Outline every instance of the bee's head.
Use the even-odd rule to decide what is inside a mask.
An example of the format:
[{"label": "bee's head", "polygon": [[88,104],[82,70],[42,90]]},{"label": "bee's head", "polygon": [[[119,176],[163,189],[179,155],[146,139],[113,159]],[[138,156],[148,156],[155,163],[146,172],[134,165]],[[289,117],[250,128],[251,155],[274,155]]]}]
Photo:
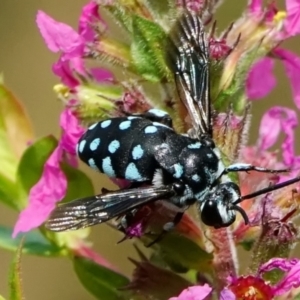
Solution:
[{"label": "bee's head", "polygon": [[248,218],[244,210],[240,207],[234,203],[240,199],[240,189],[235,183],[231,182],[225,182],[227,183],[222,183],[213,188],[206,197],[205,200],[200,203],[200,212],[201,218],[204,224],[218,228],[230,226],[235,220],[237,211],[241,213],[244,219],[246,224],[248,223]]}]

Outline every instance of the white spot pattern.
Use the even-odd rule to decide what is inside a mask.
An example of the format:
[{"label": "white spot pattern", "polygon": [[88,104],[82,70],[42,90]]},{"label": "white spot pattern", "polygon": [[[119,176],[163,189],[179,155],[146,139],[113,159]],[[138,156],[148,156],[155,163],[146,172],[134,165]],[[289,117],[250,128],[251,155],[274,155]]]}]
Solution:
[{"label": "white spot pattern", "polygon": [[88,129],[89,130],[91,130],[95,128],[98,124],[99,123],[95,123],[91,125]]},{"label": "white spot pattern", "polygon": [[109,119],[110,120],[106,120],[102,122],[101,123],[101,128],[107,128],[109,125],[110,127],[110,125],[112,121]]},{"label": "white spot pattern", "polygon": [[182,176],[183,172],[183,166],[181,164],[177,163],[173,165],[174,169],[175,169],[175,173],[172,175],[176,178],[180,178]]},{"label": "white spot pattern", "polygon": [[110,153],[115,153],[118,149],[120,146],[120,142],[116,140],[113,141],[109,144],[108,149]]},{"label": "white spot pattern", "polygon": [[192,174],[192,180],[196,182],[199,182],[200,180],[200,176],[198,174],[194,174],[193,176]]},{"label": "white spot pattern", "polygon": [[93,140],[90,144],[90,149],[91,151],[95,151],[98,147],[99,146],[101,141],[100,138],[97,138]]},{"label": "white spot pattern", "polygon": [[164,127],[170,129],[170,127],[161,123],[157,122],[153,122],[153,125],[158,126]]},{"label": "white spot pattern", "polygon": [[92,158],[91,157],[88,161],[89,166],[93,169],[97,171],[99,171],[99,170],[96,164],[94,159]]},{"label": "white spot pattern", "polygon": [[134,160],[138,160],[139,159],[143,156],[144,152],[144,151],[141,146],[142,145],[138,145],[134,147],[132,151],[132,156]]},{"label": "white spot pattern", "polygon": [[107,157],[102,160],[102,168],[104,173],[110,177],[114,177],[116,176],[112,166],[111,159],[110,157]]},{"label": "white spot pattern", "polygon": [[127,119],[130,120],[136,119],[140,119],[142,117],[134,116],[128,116]]},{"label": "white spot pattern", "polygon": [[119,128],[120,130],[124,130],[128,129],[131,125],[131,121],[127,121],[129,120],[125,121],[124,121],[119,124]]},{"label": "white spot pattern", "polygon": [[139,181],[143,180],[143,179],[137,168],[135,164],[131,162],[127,167],[125,173],[125,178],[129,180],[135,180]]},{"label": "white spot pattern", "polygon": [[150,125],[151,126],[147,126],[144,130],[145,133],[148,134],[157,132],[157,127]]},{"label": "white spot pattern", "polygon": [[201,143],[200,142],[196,142],[196,143],[188,145],[188,148],[191,149],[199,149],[201,147]]},{"label": "white spot pattern", "polygon": [[149,110],[148,111],[148,112],[158,117],[163,117],[167,115],[168,114],[164,111],[159,109],[151,109]]},{"label": "white spot pattern", "polygon": [[79,143],[78,148],[78,152],[81,153],[82,153],[86,144],[86,140],[83,140]]}]

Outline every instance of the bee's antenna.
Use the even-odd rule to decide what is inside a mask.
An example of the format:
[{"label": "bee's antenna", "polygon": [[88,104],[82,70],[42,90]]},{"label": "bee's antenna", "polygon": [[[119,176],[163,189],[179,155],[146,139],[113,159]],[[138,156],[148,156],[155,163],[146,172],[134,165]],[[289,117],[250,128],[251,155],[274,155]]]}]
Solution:
[{"label": "bee's antenna", "polygon": [[233,208],[231,209],[238,211],[240,213],[244,220],[246,226],[247,225],[249,224],[249,219],[246,213],[240,206],[235,205],[231,207]]},{"label": "bee's antenna", "polygon": [[294,178],[268,187],[257,191],[253,193],[247,195],[241,196],[238,200],[233,203],[235,205],[247,199],[250,199],[266,193],[274,191],[282,188],[300,181],[300,176],[298,176]]}]

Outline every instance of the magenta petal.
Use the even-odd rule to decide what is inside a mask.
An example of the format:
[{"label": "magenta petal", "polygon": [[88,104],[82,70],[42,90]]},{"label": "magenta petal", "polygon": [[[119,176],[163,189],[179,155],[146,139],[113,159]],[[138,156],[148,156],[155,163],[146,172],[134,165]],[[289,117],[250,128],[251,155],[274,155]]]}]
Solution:
[{"label": "magenta petal", "polygon": [[91,67],[90,72],[95,81],[100,82],[100,83],[106,81],[112,81],[114,80],[114,76],[113,73],[108,70],[101,68],[92,68]]},{"label": "magenta petal", "polygon": [[204,299],[211,293],[212,289],[208,284],[204,284],[203,286],[193,286],[188,288],[181,292],[181,294],[177,297],[173,297],[168,300],[202,300]]},{"label": "magenta petal", "polygon": [[73,249],[76,255],[81,255],[79,256],[85,257],[104,267],[114,271],[118,273],[120,273],[120,271],[117,267],[113,265],[103,257],[96,252],[91,248],[85,244],[81,239],[79,242],[79,243],[75,249]]},{"label": "magenta petal", "polygon": [[219,300],[236,300],[236,297],[233,292],[226,288],[225,288],[221,291]]},{"label": "magenta petal", "polygon": [[71,154],[76,155],[76,151],[75,148],[78,141],[85,131],[85,129],[80,125],[79,121],[70,109],[66,108],[61,114],[60,121],[60,125],[61,127],[64,131],[61,138],[60,143],[61,147],[67,152]]},{"label": "magenta petal", "polygon": [[288,292],[293,288],[299,288],[300,286],[300,260],[295,258],[293,259],[273,259],[261,267],[260,270],[268,271],[274,269],[274,268],[278,268],[286,272],[286,273],[282,280],[277,283],[273,288],[274,294],[277,296],[282,295]]},{"label": "magenta petal", "polygon": [[287,117],[285,121],[282,124],[282,129],[285,134],[285,138],[282,144],[282,154],[284,163],[288,166],[291,166],[296,167],[294,164],[296,159],[294,150],[295,142],[295,130],[298,124],[297,116],[295,112],[291,110],[287,109],[286,108],[287,113]]},{"label": "magenta petal", "polygon": [[71,89],[79,85],[79,82],[73,74],[72,70],[71,70],[69,61],[62,61],[61,59],[51,67],[54,74],[61,78],[62,83],[69,87]]},{"label": "magenta petal", "polygon": [[85,67],[83,58],[80,56],[76,57],[74,57],[69,60],[71,68],[79,74],[83,76],[86,76],[86,69]]},{"label": "magenta petal", "polygon": [[248,11],[252,14],[257,15],[261,13],[262,11],[262,0],[250,0],[248,6]]},{"label": "magenta petal", "polygon": [[287,17],[284,24],[285,25],[285,29],[288,35],[288,36],[292,36],[296,35],[300,33],[300,0],[286,0],[286,5]]},{"label": "magenta petal", "polygon": [[79,56],[83,53],[84,45],[81,37],[73,28],[66,24],[58,22],[53,19],[42,11],[38,11],[36,21],[41,34],[46,44],[51,51],[56,52],[61,51],[64,53],[69,55],[70,57]]},{"label": "magenta petal", "polygon": [[259,133],[259,138],[258,145],[261,150],[266,150],[273,146],[276,142],[281,131],[281,122],[279,116],[278,118],[277,110],[272,109],[268,110],[263,116],[260,124]]},{"label": "magenta petal", "polygon": [[75,57],[70,59],[66,59],[65,55],[62,55],[58,61],[52,66],[52,70],[54,74],[61,78],[62,83],[72,89],[79,85],[79,81],[76,77],[75,74],[77,73],[83,76],[86,76],[86,72],[83,59],[80,57]]},{"label": "magenta petal", "polygon": [[97,4],[93,1],[91,1],[91,2],[84,6],[81,13],[79,20],[79,31],[80,35],[84,38],[85,41],[89,41],[91,42],[94,40],[95,36],[95,31],[93,27],[93,26],[97,25],[94,23],[98,22],[102,23],[105,28],[106,24],[100,16],[98,11],[99,5]]},{"label": "magenta petal", "polygon": [[66,155],[66,159],[69,164],[74,167],[77,167],[76,146],[79,139],[83,134],[85,132],[84,128],[80,125],[78,120],[70,109],[65,109],[61,114],[60,121],[60,125],[63,130],[62,136],[60,140],[60,147],[65,151]]},{"label": "magenta petal", "polygon": [[283,162],[288,166],[292,166],[295,160],[294,147],[294,131],[298,124],[297,114],[293,110],[286,108],[277,106],[272,108],[265,113],[263,117],[260,125],[258,146],[263,150],[267,150],[275,144],[278,139],[280,133],[285,134],[285,138],[282,144],[282,148]]},{"label": "magenta petal", "polygon": [[285,272],[289,271],[293,266],[300,262],[300,260],[296,258],[291,259],[283,258],[272,258],[266,263],[260,266],[259,270],[259,274],[260,274],[271,271],[271,270],[275,269],[279,269]]},{"label": "magenta petal", "polygon": [[36,185],[31,188],[29,195],[29,201],[28,205],[20,214],[13,232],[13,238],[20,232],[27,232],[41,225],[46,220],[53,209],[54,209],[56,202],[60,201],[65,195],[67,188],[67,181],[63,172],[61,171],[59,163],[62,155],[61,149],[58,146],[51,155],[45,164],[41,178]]},{"label": "magenta petal", "polygon": [[270,93],[276,84],[276,79],[273,74],[274,60],[270,58],[265,57],[254,64],[249,73],[246,82],[246,94],[249,99],[256,100],[264,97]]},{"label": "magenta petal", "polygon": [[276,55],[280,57],[284,65],[286,73],[290,81],[292,91],[295,104],[300,110],[300,86],[299,82],[300,66],[300,57],[290,51],[283,49],[277,49],[273,51]]}]

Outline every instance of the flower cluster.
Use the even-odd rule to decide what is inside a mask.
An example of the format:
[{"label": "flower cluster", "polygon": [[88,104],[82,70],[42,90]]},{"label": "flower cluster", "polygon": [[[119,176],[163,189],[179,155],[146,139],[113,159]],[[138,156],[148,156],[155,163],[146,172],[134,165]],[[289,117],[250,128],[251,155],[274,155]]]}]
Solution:
[{"label": "flower cluster", "polygon": [[[36,23],[49,50],[60,55],[52,70],[60,81],[53,89],[65,107],[61,115],[60,124],[62,132],[59,142],[49,142],[49,146],[30,145],[20,162],[22,193],[28,196],[28,206],[21,212],[12,236],[38,228],[48,242],[48,252],[67,256],[73,260],[77,274],[85,287],[99,299],[143,299],[198,300],[203,299],[244,300],[293,299],[300,296],[300,258],[290,258],[300,235],[294,221],[299,215],[298,208],[300,200],[298,182],[244,201],[240,205],[249,217],[249,224],[245,224],[243,217],[238,215],[233,225],[227,228],[204,227],[193,212],[185,214],[174,230],[157,239],[163,227],[175,218],[179,210],[176,206],[162,200],[137,209],[112,225],[125,234],[122,240],[136,238],[145,245],[151,245],[154,254],[149,259],[137,248],[141,261],[131,260],[136,268],[130,281],[111,264],[93,251],[88,241],[88,232],[58,234],[49,232],[42,226],[58,202],[72,200],[76,190],[76,197],[87,196],[93,190],[89,179],[77,169],[76,145],[86,126],[102,119],[140,113],[154,107],[166,110],[172,117],[175,130],[180,133],[185,133],[190,129],[189,116],[184,104],[175,92],[175,85],[171,68],[166,58],[164,46],[175,20],[186,10],[200,15],[207,29],[210,60],[210,95],[214,111],[213,126],[213,138],[227,164],[239,161],[271,169],[292,169],[288,174],[251,172],[232,176],[232,180],[239,183],[242,195],[248,195],[274,184],[281,184],[299,175],[300,158],[295,151],[295,131],[298,126],[297,114],[294,110],[281,106],[272,107],[262,116],[256,145],[248,145],[246,139],[250,129],[250,102],[267,96],[277,85],[273,72],[276,60],[282,62],[291,86],[292,95],[296,108],[300,109],[300,59],[297,55],[282,47],[283,42],[300,34],[300,0],[285,0],[285,11],[280,11],[273,0],[265,6],[262,0],[250,0],[243,15],[220,34],[213,16],[221,4],[219,0],[205,1],[190,0],[182,1],[168,1],[168,5],[163,5],[160,0],[146,1],[116,1],[92,0],[82,8],[77,31],[66,24],[57,21],[42,11],[38,11]],[[40,177],[31,179],[29,184],[21,175],[22,165],[27,164],[29,151],[35,151],[40,146],[42,167],[37,168]],[[107,16],[120,26],[124,39],[116,40],[110,28]],[[240,266],[238,248],[248,251],[250,259],[248,266]],[[124,180],[111,179],[121,189],[130,188],[130,183]],[[94,288],[91,284],[98,275],[104,289]],[[85,187],[79,190],[79,182]],[[84,271],[89,276],[81,276]]]}]

